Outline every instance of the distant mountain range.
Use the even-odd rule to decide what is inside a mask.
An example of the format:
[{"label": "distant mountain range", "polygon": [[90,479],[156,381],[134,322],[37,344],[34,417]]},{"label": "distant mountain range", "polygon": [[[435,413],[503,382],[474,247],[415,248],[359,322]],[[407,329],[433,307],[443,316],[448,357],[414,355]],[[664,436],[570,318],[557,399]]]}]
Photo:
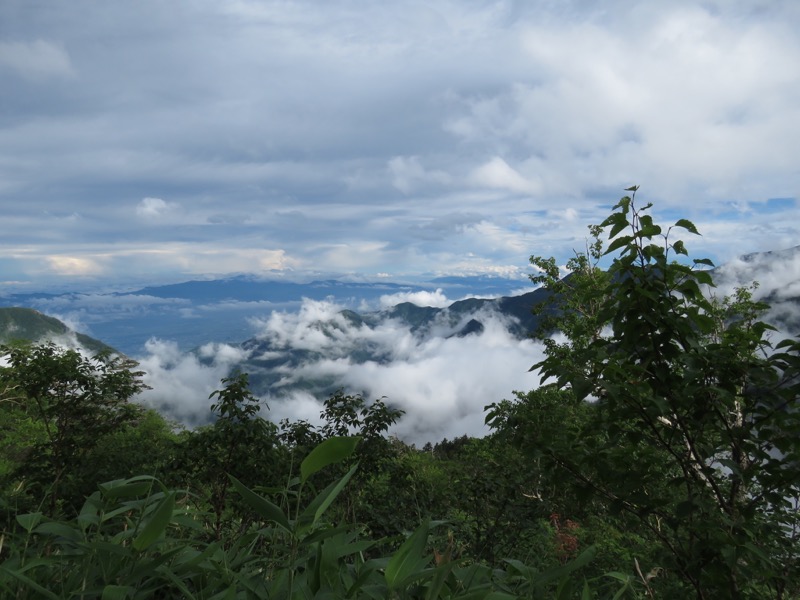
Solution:
[{"label": "distant mountain range", "polygon": [[252,319],[263,318],[275,310],[295,311],[299,308],[304,298],[314,300],[330,300],[345,308],[360,310],[380,307],[382,298],[419,293],[434,293],[438,290],[451,297],[508,295],[529,285],[526,280],[484,276],[460,277],[441,277],[417,282],[403,283],[384,281],[357,281],[345,279],[329,279],[304,283],[265,279],[249,275],[240,275],[221,279],[192,281],[137,289],[123,292],[48,293],[48,292],[0,295],[0,306],[22,306],[34,308],[69,323],[76,329],[103,340],[130,355],[140,353],[148,339],[152,337],[176,341],[181,348],[187,350],[210,341],[236,343],[253,335]]},{"label": "distant mountain range", "polygon": [[[18,327],[21,336],[30,339],[42,332],[56,336],[74,328],[94,335],[76,334],[94,346],[110,344],[129,354],[140,352],[145,341],[152,337],[177,341],[181,348],[190,349],[210,341],[238,343],[253,336],[252,318],[263,319],[275,310],[296,311],[305,299],[332,302],[346,310],[353,321],[371,327],[386,319],[399,320],[417,333],[444,314],[453,322],[482,310],[509,316],[509,331],[516,336],[524,336],[536,329],[538,321],[529,309],[543,299],[541,291],[519,293],[529,284],[524,280],[488,276],[438,277],[415,283],[329,279],[304,283],[261,278],[250,275],[238,275],[229,278],[191,281],[143,288],[125,292],[87,293],[29,293],[0,296],[0,307],[24,307],[37,309],[31,312],[4,311],[0,327],[9,332]],[[746,285],[755,280],[760,282],[759,297],[774,306],[767,318],[790,331],[800,331],[800,312],[793,309],[800,304],[800,246],[788,249],[746,255],[714,270],[721,293],[728,293],[734,285]],[[375,310],[383,299],[438,291],[451,296],[475,296],[452,302],[445,300],[446,306],[426,306],[424,296],[412,302],[398,302],[382,310]],[[469,331],[475,333],[481,326],[480,320],[470,319]],[[72,328],[50,317],[56,317],[70,324]]]},{"label": "distant mountain range", "polygon": [[322,300],[332,297],[340,301],[369,301],[384,295],[444,288],[463,292],[501,295],[527,284],[524,280],[513,280],[504,278],[483,276],[461,277],[437,277],[418,283],[398,283],[387,281],[359,281],[331,279],[319,280],[303,283],[260,279],[249,275],[240,275],[231,278],[193,281],[145,288],[123,294],[116,292],[115,296],[131,295],[186,299],[198,304],[208,304],[234,300],[238,302],[260,302],[267,301],[276,304],[297,301],[303,298]]}]

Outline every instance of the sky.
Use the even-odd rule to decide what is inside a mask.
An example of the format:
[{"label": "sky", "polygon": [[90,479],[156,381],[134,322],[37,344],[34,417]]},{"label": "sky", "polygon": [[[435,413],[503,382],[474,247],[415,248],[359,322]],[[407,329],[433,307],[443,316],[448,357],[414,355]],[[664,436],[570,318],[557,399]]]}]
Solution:
[{"label": "sky", "polygon": [[690,251],[723,262],[743,253],[788,248],[800,240],[798,143],[800,132],[800,6],[795,0],[736,1],[427,0],[380,3],[357,0],[323,2],[222,0],[117,2],[2,0],[0,16],[0,292],[72,286],[82,288],[174,281],[239,272],[289,277],[333,273],[400,279],[425,274],[523,274],[532,253],[565,260],[584,245],[587,224],[601,222],[629,185],[641,184],[640,199],[653,202],[657,220],[692,219],[704,235],[686,244]]}]

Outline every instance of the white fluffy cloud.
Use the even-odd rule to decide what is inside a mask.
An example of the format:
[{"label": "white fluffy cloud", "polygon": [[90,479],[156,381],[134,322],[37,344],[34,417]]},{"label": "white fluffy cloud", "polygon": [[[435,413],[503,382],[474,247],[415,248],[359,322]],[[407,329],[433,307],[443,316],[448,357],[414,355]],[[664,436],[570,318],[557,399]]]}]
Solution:
[{"label": "white fluffy cloud", "polygon": [[221,387],[220,381],[229,374],[231,368],[246,357],[246,353],[239,349],[225,344],[208,344],[201,347],[197,355],[182,352],[174,342],[160,340],[153,338],[145,346],[146,356],[138,358],[141,368],[145,373],[143,380],[151,389],[146,390],[139,395],[138,399],[146,405],[160,410],[169,416],[191,425],[201,424],[209,419],[210,394]]},{"label": "white fluffy cloud", "polygon": [[757,297],[770,297],[781,301],[800,298],[800,245],[796,247],[773,253],[738,258],[727,263],[720,268],[718,282],[721,291],[731,293],[731,287],[746,285],[753,281],[757,282],[759,287],[756,292]]},{"label": "white fluffy cloud", "polygon": [[[388,403],[407,412],[393,432],[407,440],[419,443],[467,434],[482,435],[487,432],[483,424],[485,405],[511,397],[514,390],[527,390],[539,385],[538,377],[527,370],[541,358],[541,347],[529,340],[519,340],[508,334],[507,325],[497,314],[486,312],[474,316],[484,324],[483,332],[462,337],[454,336],[473,315],[451,322],[445,315],[424,332],[412,333],[408,326],[395,321],[383,321],[373,328],[353,324],[340,313],[340,307],[330,303],[306,300],[298,313],[275,313],[267,320],[260,322],[259,339],[269,340],[277,352],[268,358],[280,358],[281,350],[292,349],[314,350],[322,355],[286,369],[283,378],[268,399],[272,418],[300,417],[315,421],[322,407],[322,398],[313,398],[304,393],[280,389],[304,379],[332,378],[348,390],[365,393],[368,399],[386,396]],[[352,360],[351,355],[367,347],[375,359],[362,362]]]},{"label": "white fluffy cloud", "polygon": [[[496,314],[486,312],[476,315],[466,315],[454,321],[445,314],[426,330],[415,332],[397,321],[385,320],[372,327],[356,324],[342,315],[340,307],[332,303],[306,300],[298,312],[275,312],[268,318],[255,323],[259,328],[258,339],[270,342],[270,354],[251,358],[282,359],[289,350],[311,350],[302,362],[283,368],[280,379],[262,400],[270,409],[264,414],[275,421],[285,418],[318,422],[324,399],[293,387],[298,381],[328,379],[350,392],[364,393],[368,401],[383,396],[393,406],[407,412],[392,432],[410,442],[421,443],[467,434],[482,435],[488,432],[483,424],[485,405],[513,396],[514,389],[527,390],[539,385],[538,376],[527,371],[541,356],[541,347],[529,340],[519,340],[508,334],[505,322]],[[139,362],[146,375],[145,382],[153,388],[141,394],[140,400],[188,424],[198,424],[208,419],[209,394],[220,387],[220,380],[254,352],[223,344],[207,344],[194,353],[184,353],[173,343],[151,338]],[[484,324],[484,331],[464,337],[453,336],[474,316]],[[368,349],[372,358],[366,361],[353,360],[354,355]]]},{"label": "white fluffy cloud", "polygon": [[443,186],[451,183],[451,177],[446,172],[439,170],[426,170],[417,156],[406,157],[398,156],[389,160],[388,167],[392,180],[392,185],[405,194],[409,194],[423,186]]},{"label": "white fluffy cloud", "polygon": [[498,319],[488,317],[483,320],[485,327],[483,334],[449,339],[434,338],[415,343],[405,355],[385,364],[371,362],[350,366],[342,378],[353,389],[365,390],[370,397],[386,396],[392,404],[407,412],[394,431],[404,439],[416,442],[434,441],[467,434],[480,436],[488,432],[484,425],[485,405],[511,397],[514,390],[527,390],[539,386],[538,376],[527,371],[541,356],[541,347],[528,340],[518,340],[510,336]]},{"label": "white fluffy cloud", "polygon": [[404,302],[409,302],[418,306],[438,307],[440,308],[448,306],[452,303],[443,292],[441,287],[433,291],[401,292],[389,295],[380,296],[379,303],[382,308],[388,308]]},{"label": "white fluffy cloud", "polygon": [[538,182],[525,177],[500,157],[493,157],[492,159],[476,168],[471,175],[471,180],[477,185],[513,192],[529,194],[535,194],[541,191],[541,187]]},{"label": "white fluffy cloud", "polygon": [[137,215],[147,218],[155,218],[163,215],[176,207],[176,205],[168,203],[162,199],[153,197],[144,197],[136,207],[136,211]]},{"label": "white fluffy cloud", "polygon": [[50,268],[55,274],[62,276],[68,276],[81,277],[102,274],[105,270],[97,259],[88,257],[64,256],[48,256],[47,261]]}]

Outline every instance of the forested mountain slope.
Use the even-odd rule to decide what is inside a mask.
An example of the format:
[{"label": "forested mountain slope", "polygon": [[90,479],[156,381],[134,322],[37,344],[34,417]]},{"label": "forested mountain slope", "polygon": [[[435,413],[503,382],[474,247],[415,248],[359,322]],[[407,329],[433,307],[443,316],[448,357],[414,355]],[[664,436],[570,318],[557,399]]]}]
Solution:
[{"label": "forested mountain slope", "polygon": [[74,331],[58,319],[46,315],[34,309],[22,307],[0,307],[0,343],[8,343],[16,341],[25,341],[36,342],[48,340],[65,343],[71,339],[84,348],[92,352],[115,352],[114,349],[102,342],[91,337]]}]

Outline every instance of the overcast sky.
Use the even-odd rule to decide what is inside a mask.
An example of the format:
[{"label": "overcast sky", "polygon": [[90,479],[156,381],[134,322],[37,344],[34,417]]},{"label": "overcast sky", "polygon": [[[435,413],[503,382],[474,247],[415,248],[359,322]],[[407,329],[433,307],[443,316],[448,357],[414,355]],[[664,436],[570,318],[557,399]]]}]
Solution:
[{"label": "overcast sky", "polygon": [[601,221],[626,187],[637,182],[663,219],[692,218],[705,236],[689,244],[690,250],[723,261],[740,253],[789,247],[800,243],[800,162],[800,2],[793,0],[681,2],[424,0],[381,3],[356,0],[339,2],[198,0],[126,2],[2,0],[0,8],[0,282],[27,282],[29,288],[75,283],[183,279],[213,272],[334,272],[401,277],[423,273],[521,273],[531,253],[566,257],[582,245],[587,223]]}]

